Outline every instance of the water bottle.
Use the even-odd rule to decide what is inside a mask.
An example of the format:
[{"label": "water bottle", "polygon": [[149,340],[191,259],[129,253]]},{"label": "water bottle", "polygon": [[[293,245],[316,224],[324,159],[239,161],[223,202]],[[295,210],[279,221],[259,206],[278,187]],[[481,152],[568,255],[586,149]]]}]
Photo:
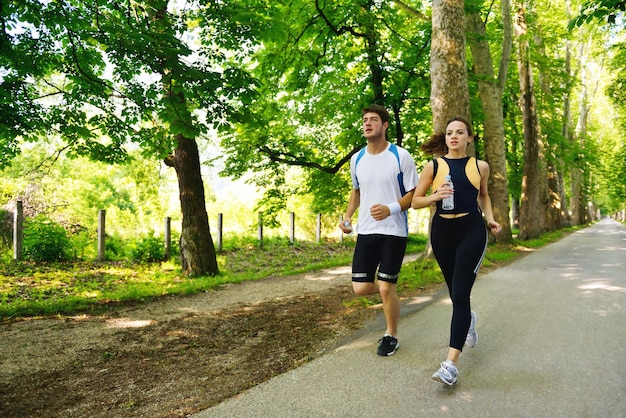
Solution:
[{"label": "water bottle", "polygon": [[353,231],[353,228],[349,221],[344,221],[344,227],[350,231],[346,233],[348,234],[346,235],[352,235]]},{"label": "water bottle", "polygon": [[[454,209],[454,198],[453,193],[452,195],[443,199],[442,200],[442,209],[447,210],[448,210]],[[445,182],[449,182],[451,188],[453,189],[453,186],[450,175],[446,175],[445,178]]]}]

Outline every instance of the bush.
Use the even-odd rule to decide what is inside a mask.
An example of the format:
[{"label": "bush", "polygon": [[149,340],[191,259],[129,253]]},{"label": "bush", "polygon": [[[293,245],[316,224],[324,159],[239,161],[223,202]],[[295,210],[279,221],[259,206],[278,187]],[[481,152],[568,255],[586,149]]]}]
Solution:
[{"label": "bush", "polygon": [[7,247],[7,248],[12,246],[13,232],[13,214],[5,209],[0,209],[0,241],[2,245]]},{"label": "bush", "polygon": [[105,258],[108,260],[123,260],[126,256],[126,242],[121,238],[110,236],[105,236]]},{"label": "bush", "polygon": [[132,261],[148,262],[163,261],[165,257],[164,252],[164,244],[163,240],[153,236],[139,237],[130,248],[130,257]]},{"label": "bush", "polygon": [[24,225],[24,229],[23,252],[24,258],[34,261],[66,261],[70,252],[71,246],[66,230],[61,226],[43,215],[39,215],[35,217],[26,219]]},{"label": "bush", "polygon": [[[134,262],[157,262],[165,260],[164,238],[152,236],[140,236],[134,239],[125,239],[113,236],[107,236],[105,242],[105,256],[108,261],[117,261],[126,260]],[[174,257],[178,248],[173,241],[171,250]]]},{"label": "bush", "polygon": [[71,247],[73,251],[73,258],[81,260],[92,259],[96,258],[97,254],[97,238],[95,233],[90,232],[87,230],[82,230],[78,232],[70,234]]}]

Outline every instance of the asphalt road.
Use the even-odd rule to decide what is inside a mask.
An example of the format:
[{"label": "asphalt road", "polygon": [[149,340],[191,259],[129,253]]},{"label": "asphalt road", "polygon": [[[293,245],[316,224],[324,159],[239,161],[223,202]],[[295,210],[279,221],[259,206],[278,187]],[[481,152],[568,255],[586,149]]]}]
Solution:
[{"label": "asphalt road", "polygon": [[626,417],[626,226],[611,220],[604,220],[539,250],[510,265],[479,277],[472,294],[472,307],[477,313],[478,346],[464,349],[459,366],[459,384],[449,387],[430,379],[446,355],[451,307],[446,292],[408,302],[414,308],[402,317],[400,325],[400,348],[394,356],[384,358],[376,355],[377,340],[381,337],[381,328],[373,327],[330,353],[198,414],[196,418],[221,417],[553,417]]}]

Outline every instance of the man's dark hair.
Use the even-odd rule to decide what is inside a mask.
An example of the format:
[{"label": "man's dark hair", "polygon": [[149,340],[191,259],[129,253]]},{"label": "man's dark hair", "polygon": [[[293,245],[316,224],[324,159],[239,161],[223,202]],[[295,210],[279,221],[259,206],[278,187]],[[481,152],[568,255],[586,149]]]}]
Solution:
[{"label": "man's dark hair", "polygon": [[381,119],[382,123],[389,122],[390,118],[390,116],[387,110],[382,106],[377,104],[373,104],[371,105],[366,107],[362,109],[362,115],[364,115],[371,112],[378,114]]}]

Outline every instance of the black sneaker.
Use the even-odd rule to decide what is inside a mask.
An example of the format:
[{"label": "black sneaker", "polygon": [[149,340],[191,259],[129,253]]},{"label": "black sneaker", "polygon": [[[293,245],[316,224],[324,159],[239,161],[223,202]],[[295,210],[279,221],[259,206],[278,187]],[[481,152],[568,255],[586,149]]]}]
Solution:
[{"label": "black sneaker", "polygon": [[399,347],[398,339],[390,335],[386,335],[378,341],[379,343],[377,354],[381,356],[391,356],[396,352]]}]

